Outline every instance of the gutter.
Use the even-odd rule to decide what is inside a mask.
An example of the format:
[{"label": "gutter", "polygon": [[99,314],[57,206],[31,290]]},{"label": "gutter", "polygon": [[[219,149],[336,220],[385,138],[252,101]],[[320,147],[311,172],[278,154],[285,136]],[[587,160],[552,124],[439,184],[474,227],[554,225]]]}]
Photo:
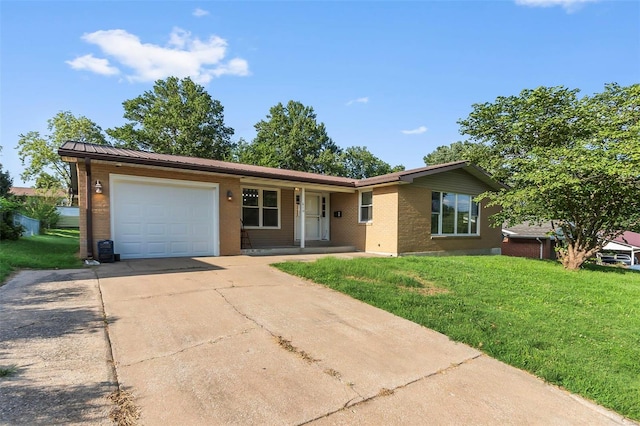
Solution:
[{"label": "gutter", "polygon": [[323,175],[309,176],[302,177],[270,172],[266,170],[256,171],[257,170],[249,171],[221,166],[193,164],[194,163],[168,162],[163,160],[148,158],[116,156],[118,155],[85,152],[81,154],[77,151],[61,148],[57,152],[63,159],[68,158],[78,158],[82,155],[84,155],[85,160],[92,159],[100,161],[113,162],[125,164],[149,166],[164,167],[172,169],[189,170],[200,172],[221,173],[239,177],[252,177],[272,179],[284,179],[296,182],[305,183],[322,184],[350,188],[356,188],[355,180],[347,178],[329,179],[322,179]]}]

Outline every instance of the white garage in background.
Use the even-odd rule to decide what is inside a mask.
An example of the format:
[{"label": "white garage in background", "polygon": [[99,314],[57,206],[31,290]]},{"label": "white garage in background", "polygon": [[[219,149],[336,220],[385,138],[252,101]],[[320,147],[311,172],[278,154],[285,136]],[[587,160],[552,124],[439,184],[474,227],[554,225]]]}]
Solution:
[{"label": "white garage in background", "polygon": [[207,256],[219,256],[219,233],[218,184],[177,180],[119,175],[111,174],[110,179],[111,235],[114,242],[114,252],[120,254],[121,259],[144,258]]}]

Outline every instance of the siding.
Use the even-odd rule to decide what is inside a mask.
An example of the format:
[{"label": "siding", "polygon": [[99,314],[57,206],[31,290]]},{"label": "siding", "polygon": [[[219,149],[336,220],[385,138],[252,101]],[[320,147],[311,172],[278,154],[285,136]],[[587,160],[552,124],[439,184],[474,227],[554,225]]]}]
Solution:
[{"label": "siding", "polygon": [[493,189],[470,174],[463,170],[458,169],[443,173],[427,176],[421,178],[415,179],[412,185],[419,187],[427,188],[435,191],[452,192],[473,195],[478,195],[484,192]]}]

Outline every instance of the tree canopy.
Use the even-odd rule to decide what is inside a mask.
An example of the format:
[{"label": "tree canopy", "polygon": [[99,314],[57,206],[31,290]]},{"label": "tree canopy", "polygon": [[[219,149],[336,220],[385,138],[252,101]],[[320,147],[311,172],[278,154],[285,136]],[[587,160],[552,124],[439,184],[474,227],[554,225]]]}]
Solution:
[{"label": "tree canopy", "polygon": [[291,100],[286,106],[280,103],[271,108],[266,118],[255,125],[257,132],[256,138],[250,143],[242,140],[238,143],[235,160],[244,163],[293,170],[356,178],[365,178],[404,169],[403,166],[391,166],[375,156],[365,147],[354,146],[343,150],[328,136],[324,123],[318,121],[313,108]]},{"label": "tree canopy", "polygon": [[490,174],[497,180],[504,183],[509,183],[510,177],[507,170],[503,168],[502,158],[491,151],[490,147],[484,144],[467,141],[458,141],[449,145],[439,146],[432,152],[422,158],[427,166],[465,160],[470,162],[482,168]]},{"label": "tree canopy", "polygon": [[339,174],[338,158],[340,153],[340,149],[327,134],[324,123],[318,123],[313,108],[296,101],[289,101],[286,106],[280,103],[272,107],[265,120],[261,120],[254,126],[257,132],[255,139],[241,150],[240,162],[278,168],[328,174]]},{"label": "tree canopy", "polygon": [[157,80],[152,89],[135,98],[123,102],[125,119],[130,120],[124,126],[108,129],[107,133],[116,140],[116,145],[129,148],[161,153],[224,160],[229,159],[233,145],[230,139],[234,132],[232,128],[224,125],[224,108],[218,100],[213,99],[203,86],[195,83],[188,77],[180,80],[176,77],[170,77],[164,80]]},{"label": "tree canopy", "polygon": [[34,179],[42,183],[46,182],[49,187],[58,181],[58,187],[67,189],[71,188],[71,172],[68,164],[63,161],[57,152],[59,147],[65,142],[70,140],[80,142],[99,144],[108,144],[101,128],[87,117],[81,116],[77,117],[68,111],[61,111],[47,121],[49,134],[43,136],[38,131],[30,131],[25,134],[20,134],[17,148],[19,157],[22,163],[26,167],[20,178],[26,181]]},{"label": "tree canopy", "polygon": [[349,147],[342,151],[340,158],[342,169],[340,173],[341,176],[359,179],[381,175],[404,170],[404,166],[400,165],[393,167],[387,163],[375,156],[365,147],[354,146]]},{"label": "tree canopy", "polygon": [[577,269],[601,248],[606,239],[613,238],[640,223],[640,84],[623,87],[616,84],[607,84],[603,92],[590,96],[578,97],[579,90],[560,87],[544,87],[522,91],[519,96],[499,97],[492,103],[475,104],[469,117],[460,121],[461,133],[469,135],[472,141],[487,146],[493,157],[502,159],[500,167],[509,178],[511,189],[483,194],[490,200],[490,205],[499,205],[503,210],[494,217],[496,224],[553,221],[555,235],[562,243],[557,255],[567,269]]}]

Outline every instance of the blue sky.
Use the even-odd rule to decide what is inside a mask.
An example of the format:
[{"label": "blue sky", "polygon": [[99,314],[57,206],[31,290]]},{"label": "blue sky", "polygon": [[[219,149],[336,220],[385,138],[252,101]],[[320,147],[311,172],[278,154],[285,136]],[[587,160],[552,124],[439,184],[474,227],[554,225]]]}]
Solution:
[{"label": "blue sky", "polygon": [[104,129],[124,124],[122,103],[152,88],[154,80],[172,75],[191,76],[224,105],[225,123],[235,129],[234,138],[254,139],[254,124],[265,118],[271,106],[294,99],[314,108],[319,122],[324,122],[330,137],[340,146],[364,146],[390,164],[412,168],[424,166],[422,158],[437,147],[462,139],[457,121],[470,113],[472,104],[494,101],[497,96],[515,95],[525,88],[563,85],[590,94],[602,91],[605,83],[614,82],[624,85],[640,83],[640,1],[554,0],[448,1],[387,2],[383,1],[256,1],[211,2],[91,1],[5,1],[0,1],[0,82],[1,144],[0,162],[20,187],[22,168],[15,149],[20,134],[33,130],[47,133],[45,121],[64,109],[90,118]]}]

